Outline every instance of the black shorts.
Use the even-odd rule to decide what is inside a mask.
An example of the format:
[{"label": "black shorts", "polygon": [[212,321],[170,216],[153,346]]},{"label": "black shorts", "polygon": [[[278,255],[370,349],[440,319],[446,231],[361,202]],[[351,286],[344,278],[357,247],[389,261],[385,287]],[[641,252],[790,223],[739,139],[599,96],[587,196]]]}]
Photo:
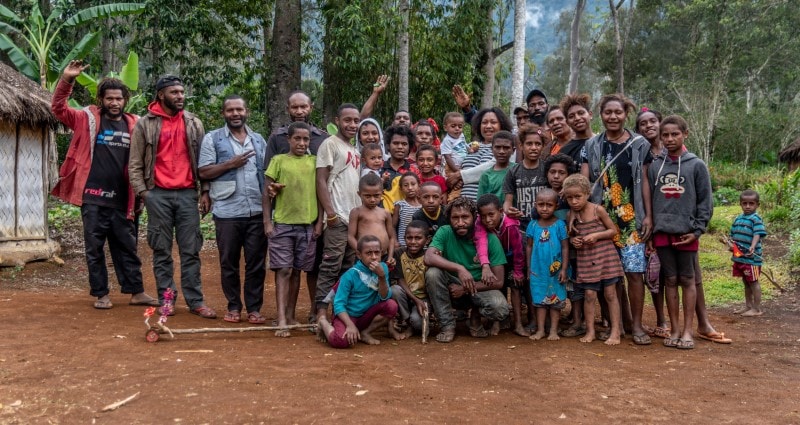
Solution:
[{"label": "black shorts", "polygon": [[694,278],[695,274],[695,262],[698,255],[696,251],[685,251],[677,250],[671,247],[658,247],[657,251],[661,264],[660,272],[662,277],[675,277],[679,276],[684,277]]}]

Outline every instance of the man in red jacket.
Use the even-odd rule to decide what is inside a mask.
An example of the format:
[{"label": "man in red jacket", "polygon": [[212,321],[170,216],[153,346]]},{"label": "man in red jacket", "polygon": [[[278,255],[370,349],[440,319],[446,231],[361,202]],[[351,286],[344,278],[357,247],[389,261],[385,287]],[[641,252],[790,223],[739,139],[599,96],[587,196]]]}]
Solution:
[{"label": "man in red jacket", "polygon": [[90,294],[98,299],[93,306],[98,309],[109,309],[113,306],[109,296],[108,275],[103,245],[108,241],[115,271],[122,293],[131,294],[130,304],[157,306],[159,302],[144,292],[140,260],[137,254],[137,238],[134,214],[136,199],[128,180],[128,167],[131,133],[138,116],[122,112],[129,97],[128,88],[119,79],[107,78],[100,81],[97,90],[97,99],[99,106],[92,105],[81,110],[69,108],[67,104],[75,79],[87,66],[78,61],[72,61],[65,69],[56,89],[52,103],[52,111],[60,121],[74,132],[66,158],[60,170],[59,181],[52,191],[53,195],[67,202],[81,207],[84,231],[85,254],[89,273]]}]

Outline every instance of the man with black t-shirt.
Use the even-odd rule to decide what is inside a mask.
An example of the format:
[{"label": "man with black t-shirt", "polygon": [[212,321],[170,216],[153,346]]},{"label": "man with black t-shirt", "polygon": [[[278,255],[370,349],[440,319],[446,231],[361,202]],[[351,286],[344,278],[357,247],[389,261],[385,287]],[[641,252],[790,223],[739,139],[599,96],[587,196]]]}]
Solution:
[{"label": "man with black t-shirt", "polygon": [[97,86],[97,99],[101,106],[92,105],[81,110],[69,108],[67,104],[75,79],[87,66],[78,61],[71,61],[65,69],[53,97],[52,111],[60,121],[74,132],[66,159],[60,170],[60,180],[51,193],[67,202],[81,207],[84,231],[85,252],[89,274],[90,294],[98,299],[93,306],[98,309],[109,309],[113,306],[110,299],[104,245],[108,241],[115,271],[122,293],[131,294],[130,305],[159,306],[159,302],[144,292],[140,260],[137,255],[137,237],[134,216],[138,203],[128,181],[128,164],[132,129],[139,117],[123,112],[129,96],[128,88],[119,79],[105,78]]}]

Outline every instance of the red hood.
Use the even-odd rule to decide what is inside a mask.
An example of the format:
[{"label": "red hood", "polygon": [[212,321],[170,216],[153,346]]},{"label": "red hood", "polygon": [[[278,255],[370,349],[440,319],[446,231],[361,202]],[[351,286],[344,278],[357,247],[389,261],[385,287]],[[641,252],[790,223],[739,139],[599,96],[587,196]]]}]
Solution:
[{"label": "red hood", "polygon": [[161,105],[158,101],[152,101],[148,106],[148,111],[155,115],[163,118],[169,120],[177,118],[183,118],[183,109],[173,116],[166,113]]}]

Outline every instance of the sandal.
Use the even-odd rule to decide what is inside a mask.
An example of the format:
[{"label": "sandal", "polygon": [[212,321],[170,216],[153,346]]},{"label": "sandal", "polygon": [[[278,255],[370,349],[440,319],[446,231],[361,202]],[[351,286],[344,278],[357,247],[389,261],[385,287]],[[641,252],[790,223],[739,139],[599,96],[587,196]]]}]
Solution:
[{"label": "sandal", "polygon": [[639,335],[635,335],[634,333],[633,338],[634,344],[639,345],[650,345],[652,342],[650,336],[646,333]]},{"label": "sandal", "polygon": [[671,333],[671,328],[667,326],[663,327],[659,326],[654,329],[652,334],[650,335],[655,337],[664,338],[669,338]]},{"label": "sandal", "polygon": [[725,337],[725,334],[721,332],[703,333],[698,331],[697,334],[698,337],[712,342],[723,344],[732,344],[732,339]]},{"label": "sandal", "polygon": [[266,323],[266,318],[262,316],[259,312],[249,312],[247,316],[247,319],[250,324],[262,324]]},{"label": "sandal", "polygon": [[469,331],[471,336],[477,338],[486,338],[489,336],[489,332],[482,326],[484,325],[479,325],[476,327],[469,326]]},{"label": "sandal", "polygon": [[610,331],[604,331],[599,333],[597,339],[601,341],[607,341],[610,337]]},{"label": "sandal", "polygon": [[695,344],[693,340],[686,340],[678,339],[677,341],[676,348],[681,349],[687,350],[695,348]]},{"label": "sandal", "polygon": [[94,304],[94,308],[97,309],[110,309],[114,306],[113,305],[109,298],[106,296],[107,297],[102,297],[97,299]]},{"label": "sandal", "polygon": [[564,337],[575,337],[584,335],[586,333],[586,329],[583,325],[578,327],[570,327],[560,332],[560,335]]},{"label": "sandal", "polygon": [[678,338],[673,339],[673,338],[668,337],[664,339],[663,344],[666,347],[674,348],[678,346],[678,342],[681,340]]},{"label": "sandal", "polygon": [[444,343],[449,343],[453,341],[455,337],[455,328],[449,328],[447,329],[443,329],[435,338],[437,342]]},{"label": "sandal", "polygon": [[232,323],[239,323],[241,320],[241,313],[238,311],[228,311],[223,318],[224,321]]}]

